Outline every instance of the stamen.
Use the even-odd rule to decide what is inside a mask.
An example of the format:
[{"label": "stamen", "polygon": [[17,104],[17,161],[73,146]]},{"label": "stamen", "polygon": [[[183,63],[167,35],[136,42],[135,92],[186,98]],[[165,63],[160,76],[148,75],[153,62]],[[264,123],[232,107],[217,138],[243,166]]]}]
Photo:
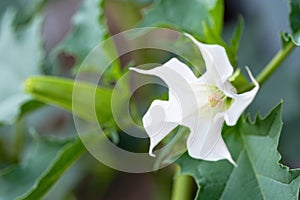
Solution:
[{"label": "stamen", "polygon": [[222,100],[216,96],[214,95],[210,96],[208,98],[209,105],[210,107],[214,107],[219,106],[222,102]]},{"label": "stamen", "polygon": [[208,97],[208,101],[209,105],[211,108],[218,107],[223,104],[223,103],[226,98],[226,96],[221,92],[223,91],[217,90],[216,92],[209,96]]}]

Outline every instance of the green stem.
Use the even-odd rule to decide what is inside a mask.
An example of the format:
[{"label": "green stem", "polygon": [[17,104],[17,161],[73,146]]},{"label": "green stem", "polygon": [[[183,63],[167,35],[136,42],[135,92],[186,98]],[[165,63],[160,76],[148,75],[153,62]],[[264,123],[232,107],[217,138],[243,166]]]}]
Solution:
[{"label": "green stem", "polygon": [[280,65],[285,59],[292,51],[295,47],[295,44],[291,41],[275,55],[275,56],[264,69],[257,77],[257,80],[259,84],[263,84],[274,72]]},{"label": "green stem", "polygon": [[[184,174],[180,174],[180,176],[177,172],[174,177],[173,187],[172,192],[172,200],[187,200],[191,199],[192,189],[193,182],[192,177],[189,176]],[[178,169],[177,171],[179,171]]]},{"label": "green stem", "polygon": [[[292,51],[296,46],[291,40],[290,42],[283,47],[273,58],[266,66],[262,71],[256,78],[256,79],[260,86],[261,85],[275,72],[280,65]],[[251,83],[244,88],[243,87],[242,92],[248,91],[249,90],[253,87],[253,83]]]}]

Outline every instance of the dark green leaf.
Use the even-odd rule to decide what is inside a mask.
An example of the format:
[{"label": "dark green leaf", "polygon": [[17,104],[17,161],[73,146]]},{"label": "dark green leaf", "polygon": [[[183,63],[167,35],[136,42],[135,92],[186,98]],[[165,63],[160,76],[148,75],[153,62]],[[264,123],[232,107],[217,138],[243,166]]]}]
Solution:
[{"label": "dark green leaf", "polygon": [[291,28],[294,34],[296,34],[300,32],[300,1],[298,0],[290,0],[291,11],[290,12],[290,22]]},{"label": "dark green leaf", "polygon": [[199,186],[198,195],[196,199],[207,199],[211,200],[216,199],[228,199],[232,200],[237,199],[250,200],[254,199],[259,200],[259,199],[266,200],[298,199],[298,195],[300,183],[300,170],[291,170],[283,165],[279,164],[280,159],[280,155],[277,151],[278,142],[282,125],[281,114],[281,103],[264,119],[257,118],[255,122],[251,123],[249,118],[242,118],[235,127],[224,127],[223,136],[228,147],[238,167],[235,167],[226,160],[215,162],[210,162],[192,159],[186,154],[180,158],[177,162],[181,167],[181,172],[192,175],[195,179]]},{"label": "dark green leaf", "polygon": [[34,139],[34,144],[27,157],[25,156],[19,165],[17,165],[0,172],[0,199],[10,200],[11,199],[41,199],[51,187],[61,176],[74,162],[84,151],[84,147],[78,138],[73,141],[63,141],[52,139],[46,139],[35,136]]},{"label": "dark green leaf", "polygon": [[236,66],[237,60],[236,54],[239,46],[239,41],[243,27],[243,21],[239,19],[239,22],[230,45],[226,44],[222,38],[224,5],[223,0],[215,0],[211,1],[201,0],[191,0],[187,1],[175,0],[156,0],[151,8],[144,12],[144,18],[139,25],[139,27],[155,26],[166,27],[189,33],[202,42],[212,44],[219,44],[225,48],[232,66]]},{"label": "dark green leaf", "polygon": [[[174,161],[180,157],[186,150],[186,146],[184,141],[186,141],[188,137],[189,133],[189,129],[185,127],[179,127],[172,131],[172,133],[168,137],[163,140],[163,143],[168,144],[161,152],[161,153],[157,155],[157,160],[156,160],[154,168],[157,169],[161,168],[163,166],[170,165],[168,164],[174,163]],[[172,136],[175,132],[176,132],[175,136]]]},{"label": "dark green leaf", "polygon": [[298,46],[300,45],[300,0],[290,0],[290,13],[289,17],[291,30],[292,30],[292,34],[284,33],[281,35],[283,46],[287,45],[290,42],[292,42]]},{"label": "dark green leaf", "polygon": [[55,158],[50,164],[46,170],[41,174],[35,182],[35,184],[23,195],[18,199],[27,200],[32,200],[39,199],[45,195],[54,184],[73,163],[85,152],[85,148],[81,141],[77,138],[75,140],[68,143],[62,148],[59,150]]},{"label": "dark green leaf", "polygon": [[237,58],[237,54],[239,47],[240,40],[243,32],[244,26],[244,21],[242,17],[239,17],[238,19],[238,23],[235,30],[232,38],[230,42],[231,50],[231,51],[233,55],[231,56],[235,56],[234,59],[236,63],[238,59]]},{"label": "dark green leaf", "polygon": [[155,0],[153,7],[145,11],[144,18],[140,24],[139,27],[156,26],[162,26],[171,27],[177,29],[181,31],[187,32],[195,36],[199,39],[203,41],[207,35],[204,33],[205,27],[209,27],[210,30],[219,38],[222,32],[223,20],[223,1],[221,0],[203,1],[205,0],[191,0],[187,1],[177,0]]},{"label": "dark green leaf", "polygon": [[28,77],[32,75],[38,75],[40,72],[40,63],[43,57],[43,52],[41,44],[42,44],[40,31],[42,19],[40,18],[36,18],[26,27],[25,27],[16,34],[12,26],[12,22],[14,15],[12,12],[6,12],[2,18],[0,38],[0,71],[1,69],[0,78],[0,123],[13,123],[21,113],[21,106],[32,99],[30,97],[22,92],[22,82]]}]

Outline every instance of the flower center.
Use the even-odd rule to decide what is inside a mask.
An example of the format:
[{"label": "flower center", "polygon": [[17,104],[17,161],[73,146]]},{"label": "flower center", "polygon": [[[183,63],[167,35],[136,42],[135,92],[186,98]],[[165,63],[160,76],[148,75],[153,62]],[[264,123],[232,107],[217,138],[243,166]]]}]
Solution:
[{"label": "flower center", "polygon": [[[215,85],[204,84],[202,83],[196,83],[194,87],[196,92],[200,91],[199,92],[199,100],[200,106],[198,109],[204,110],[208,112],[211,112],[211,109],[216,109],[219,111],[228,109],[231,105],[233,101],[233,99],[227,96]],[[205,95],[201,92],[207,93],[210,95]],[[203,97],[205,96],[206,96],[204,100]]]},{"label": "flower center", "polygon": [[209,107],[213,108],[217,106],[218,108],[221,104],[222,106],[223,101],[222,97],[219,93],[215,93],[209,96],[208,97],[208,103]]},{"label": "flower center", "polygon": [[214,108],[214,107],[218,107],[223,104],[224,100],[225,102],[226,97],[223,93],[223,92],[218,89],[216,89],[213,93],[213,94],[208,96],[208,101],[209,107]]}]

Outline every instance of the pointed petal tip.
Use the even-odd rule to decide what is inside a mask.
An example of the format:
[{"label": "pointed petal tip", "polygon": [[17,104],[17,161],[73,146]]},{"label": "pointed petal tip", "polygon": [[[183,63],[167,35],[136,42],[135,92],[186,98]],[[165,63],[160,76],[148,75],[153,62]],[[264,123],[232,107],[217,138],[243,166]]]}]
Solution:
[{"label": "pointed petal tip", "polygon": [[152,151],[153,150],[149,151],[149,155],[152,157],[156,157],[155,153],[154,155]]},{"label": "pointed petal tip", "polygon": [[237,122],[242,113],[251,103],[254,99],[259,89],[259,84],[256,80],[248,67],[246,67],[247,73],[248,71],[249,76],[255,87],[248,91],[240,94],[233,94],[233,98],[235,99],[230,107],[225,113],[225,118],[226,124],[230,126],[234,126]]},{"label": "pointed petal tip", "polygon": [[254,77],[248,66],[245,67],[245,68],[247,71],[250,78],[253,83],[254,83],[255,87],[259,88],[259,84],[255,78]]},{"label": "pointed petal tip", "polygon": [[238,167],[238,166],[234,160],[233,160],[231,156],[228,158],[227,159],[234,167]]},{"label": "pointed petal tip", "polygon": [[153,142],[155,142],[152,140],[154,139],[150,137],[150,145],[148,153],[151,157],[156,157],[156,156],[153,152],[153,150],[155,146]]},{"label": "pointed petal tip", "polygon": [[182,33],[189,38],[192,39],[194,39],[192,35],[186,32]]},{"label": "pointed petal tip", "polygon": [[130,67],[129,70],[134,71],[141,74],[145,74],[148,75],[152,73],[148,72],[152,70],[146,70],[133,67]]},{"label": "pointed petal tip", "polygon": [[129,67],[129,70],[138,72],[140,70],[137,68],[133,67]]}]

